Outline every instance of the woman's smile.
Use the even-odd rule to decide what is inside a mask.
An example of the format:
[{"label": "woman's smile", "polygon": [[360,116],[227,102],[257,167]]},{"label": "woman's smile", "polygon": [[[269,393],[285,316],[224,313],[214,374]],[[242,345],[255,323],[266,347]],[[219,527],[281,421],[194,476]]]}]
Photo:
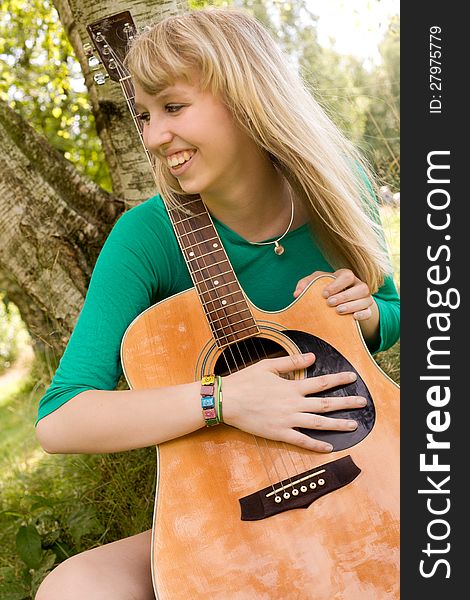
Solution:
[{"label": "woman's smile", "polygon": [[193,158],[196,152],[195,150],[186,150],[182,152],[178,152],[167,156],[167,164],[171,173],[176,177],[181,175],[188,170],[193,161]]}]

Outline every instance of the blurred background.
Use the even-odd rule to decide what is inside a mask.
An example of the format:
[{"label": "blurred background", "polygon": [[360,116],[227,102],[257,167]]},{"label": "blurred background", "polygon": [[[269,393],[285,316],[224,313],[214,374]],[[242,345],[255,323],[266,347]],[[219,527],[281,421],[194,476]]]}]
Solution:
[{"label": "blurred background", "polygon": [[[48,384],[61,355],[43,352],[37,338],[22,321],[21,314],[2,282],[4,265],[0,256],[0,597],[4,600],[33,599],[36,588],[48,570],[68,556],[93,546],[136,533],[151,526],[155,477],[154,448],[103,456],[46,456],[36,441],[33,430],[38,401]],[[368,158],[377,176],[381,192],[379,205],[398,290],[400,286],[399,245],[400,181],[399,110],[399,52],[400,22],[398,0],[234,0],[230,2],[194,0],[188,3],[193,9],[209,5],[232,5],[245,8],[255,14],[270,30],[301,73],[328,114]],[[97,130],[82,70],[51,0],[0,0],[0,103],[6,104],[44,136],[53,147],[83,175],[109,192],[116,192]],[[399,343],[375,359],[392,379],[399,383]],[[116,12],[113,1],[109,1],[109,14]]]}]

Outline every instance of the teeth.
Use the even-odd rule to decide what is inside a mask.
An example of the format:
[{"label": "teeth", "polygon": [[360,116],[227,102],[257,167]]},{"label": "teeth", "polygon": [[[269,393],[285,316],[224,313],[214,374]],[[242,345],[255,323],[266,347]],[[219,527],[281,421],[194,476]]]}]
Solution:
[{"label": "teeth", "polygon": [[183,164],[187,161],[194,155],[193,151],[187,152],[189,151],[183,151],[185,152],[175,154],[170,157],[167,157],[167,163],[169,167],[175,167]]}]

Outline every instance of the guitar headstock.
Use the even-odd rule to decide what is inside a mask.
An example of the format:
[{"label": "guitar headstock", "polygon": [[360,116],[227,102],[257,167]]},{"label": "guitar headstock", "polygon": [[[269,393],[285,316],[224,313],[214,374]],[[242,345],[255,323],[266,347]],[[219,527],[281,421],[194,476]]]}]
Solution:
[{"label": "guitar headstock", "polygon": [[[136,34],[137,30],[132,17],[129,11],[124,11],[104,18],[96,21],[86,26],[86,28],[95,48],[108,75],[113,81],[120,82],[129,74],[124,66],[123,62],[129,46]],[[89,63],[92,69],[100,63],[93,55],[91,48],[85,50],[89,58]],[[94,76],[96,83],[101,84],[105,82],[107,76],[101,73]]]}]

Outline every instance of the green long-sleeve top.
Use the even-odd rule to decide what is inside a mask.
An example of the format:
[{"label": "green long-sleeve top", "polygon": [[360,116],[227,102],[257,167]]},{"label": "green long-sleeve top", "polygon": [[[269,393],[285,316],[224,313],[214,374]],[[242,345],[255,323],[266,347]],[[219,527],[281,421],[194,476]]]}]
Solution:
[{"label": "green long-sleeve top", "polygon": [[[120,347],[122,338],[129,324],[143,311],[155,303],[189,288],[193,285],[161,197],[156,196],[126,212],[119,218],[108,237],[96,262],[83,308],[51,384],[40,401],[37,422],[81,392],[88,390],[114,390],[121,376]],[[293,292],[299,280],[317,270],[334,272],[320,251],[308,224],[291,231],[282,240],[286,252],[280,256],[274,254],[272,245],[252,245],[215,218],[214,223],[241,285],[251,302],[260,309],[269,311],[282,310],[294,301]],[[374,296],[380,312],[380,344],[378,348],[369,348],[373,352],[385,350],[395,343],[399,336],[399,297],[391,276],[387,276],[383,285]]]}]

